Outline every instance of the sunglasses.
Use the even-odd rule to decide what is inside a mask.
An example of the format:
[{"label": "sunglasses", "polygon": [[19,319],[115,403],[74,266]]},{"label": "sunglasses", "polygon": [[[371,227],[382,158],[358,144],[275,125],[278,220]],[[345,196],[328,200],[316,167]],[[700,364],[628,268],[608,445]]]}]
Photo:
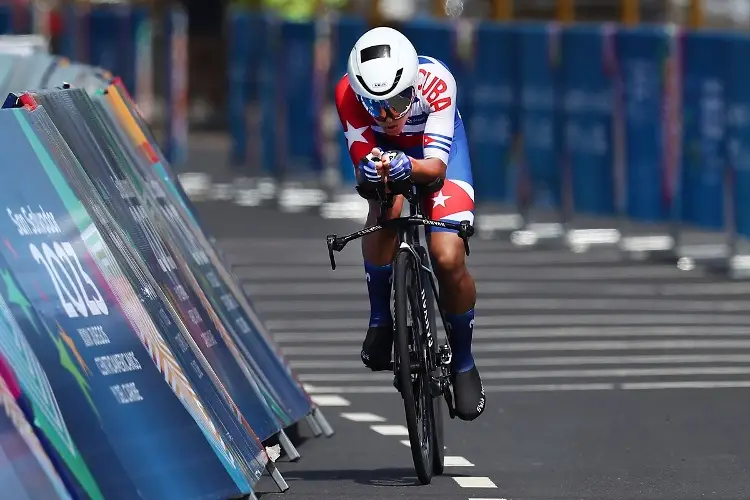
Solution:
[{"label": "sunglasses", "polygon": [[407,114],[415,97],[415,91],[412,85],[398,94],[386,100],[378,100],[361,97],[359,99],[367,111],[376,121],[385,122],[387,118],[398,120]]}]

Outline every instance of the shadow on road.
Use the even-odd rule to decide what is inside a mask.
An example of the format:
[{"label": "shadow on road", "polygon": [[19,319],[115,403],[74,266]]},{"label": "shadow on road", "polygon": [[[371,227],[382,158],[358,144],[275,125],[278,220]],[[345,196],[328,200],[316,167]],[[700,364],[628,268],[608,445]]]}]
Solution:
[{"label": "shadow on road", "polygon": [[[313,481],[338,482],[351,482],[367,486],[392,487],[421,486],[413,468],[382,468],[378,469],[319,470],[287,470],[283,472],[285,479],[290,483],[298,481],[308,482]],[[255,493],[259,496],[263,495],[267,498],[274,493],[264,489]],[[458,474],[451,474],[451,476],[465,477]]]}]

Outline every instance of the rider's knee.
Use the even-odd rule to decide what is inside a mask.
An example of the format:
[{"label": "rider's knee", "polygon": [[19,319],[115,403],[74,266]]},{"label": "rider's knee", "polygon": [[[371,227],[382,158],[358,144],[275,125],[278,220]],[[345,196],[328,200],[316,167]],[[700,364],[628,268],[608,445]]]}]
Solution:
[{"label": "rider's knee", "polygon": [[453,274],[462,272],[466,267],[465,252],[462,240],[452,233],[437,233],[439,234],[450,235],[454,237],[434,237],[438,235],[433,235],[430,247],[431,259],[436,271],[441,274]]}]

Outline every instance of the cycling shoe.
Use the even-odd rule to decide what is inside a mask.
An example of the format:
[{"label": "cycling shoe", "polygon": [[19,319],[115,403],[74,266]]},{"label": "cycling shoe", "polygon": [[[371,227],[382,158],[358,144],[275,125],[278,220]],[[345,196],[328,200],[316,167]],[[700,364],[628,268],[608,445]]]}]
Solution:
[{"label": "cycling shoe", "polygon": [[393,327],[389,326],[376,326],[368,328],[366,337],[362,344],[361,359],[364,364],[373,371],[385,371],[392,370],[392,365],[391,358],[393,343]]},{"label": "cycling shoe", "polygon": [[469,371],[451,374],[453,388],[456,416],[460,419],[466,421],[472,421],[479,417],[483,412],[485,408],[485,394],[481,378],[478,370],[475,365]]}]

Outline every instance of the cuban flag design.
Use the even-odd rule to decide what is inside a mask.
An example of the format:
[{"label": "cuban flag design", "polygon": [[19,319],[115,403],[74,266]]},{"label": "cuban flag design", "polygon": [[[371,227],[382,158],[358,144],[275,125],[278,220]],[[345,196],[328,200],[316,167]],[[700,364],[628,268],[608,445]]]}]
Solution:
[{"label": "cuban flag design", "polygon": [[[455,222],[459,222],[466,220],[473,224],[474,222],[474,190],[471,184],[465,181],[450,179],[446,179],[442,188],[431,197],[425,200],[423,210],[427,217],[436,220]],[[436,228],[431,228],[432,231],[439,231],[442,229]]]}]

